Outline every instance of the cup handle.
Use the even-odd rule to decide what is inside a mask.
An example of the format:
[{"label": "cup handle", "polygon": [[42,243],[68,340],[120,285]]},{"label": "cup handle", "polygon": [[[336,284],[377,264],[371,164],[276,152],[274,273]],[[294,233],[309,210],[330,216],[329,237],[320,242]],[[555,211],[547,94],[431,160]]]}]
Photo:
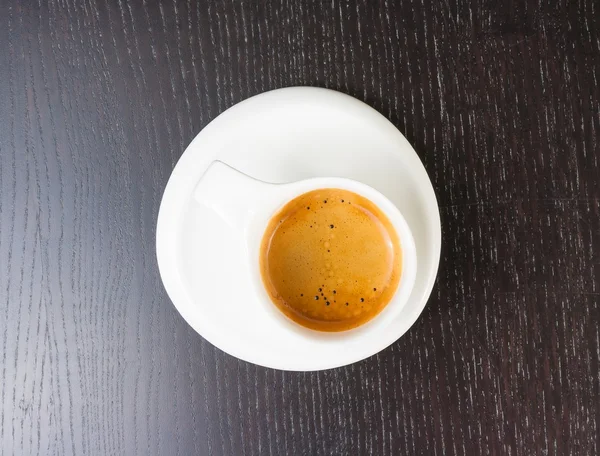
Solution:
[{"label": "cup handle", "polygon": [[245,229],[249,222],[264,202],[269,187],[273,185],[253,178],[220,161],[216,161],[211,164],[198,183],[192,195],[196,202],[212,210],[230,226],[235,229]]}]

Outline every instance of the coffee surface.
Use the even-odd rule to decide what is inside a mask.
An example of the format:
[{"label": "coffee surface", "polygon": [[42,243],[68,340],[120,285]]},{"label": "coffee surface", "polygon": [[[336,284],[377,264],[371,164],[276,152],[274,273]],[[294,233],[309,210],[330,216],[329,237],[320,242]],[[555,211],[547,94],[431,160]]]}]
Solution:
[{"label": "coffee surface", "polygon": [[260,266],[263,283],[274,304],[288,317],[302,326],[321,331],[341,331],[358,327],[375,317],[391,300],[398,286],[401,272],[401,249],[397,233],[388,219],[375,204],[363,197],[347,190],[335,189],[320,189],[300,195],[285,205],[270,221],[263,238],[260,251]]}]

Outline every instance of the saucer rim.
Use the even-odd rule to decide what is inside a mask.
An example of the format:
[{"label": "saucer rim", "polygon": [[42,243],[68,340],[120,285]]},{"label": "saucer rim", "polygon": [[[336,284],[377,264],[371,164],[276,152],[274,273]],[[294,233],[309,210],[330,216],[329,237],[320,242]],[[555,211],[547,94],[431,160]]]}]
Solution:
[{"label": "saucer rim", "polygon": [[[431,294],[437,276],[441,251],[441,223],[435,190],[421,160],[414,149],[402,134],[390,121],[377,111],[361,101],[348,95],[328,89],[301,86],[272,90],[249,98],[229,108],[218,116],[196,135],[178,161],[165,187],[158,214],[156,236],[156,252],[160,275],[167,293],[176,309],[194,330],[214,346],[239,359],[269,368],[292,371],[313,371],[329,369],[351,364],[370,357],[385,349],[403,336],[418,319],[425,307]],[[399,153],[403,154],[412,152],[412,156],[402,158],[412,162],[410,166],[423,177],[418,184],[425,198],[427,206],[424,210],[424,224],[433,230],[426,240],[433,242],[426,272],[417,270],[417,275],[427,274],[427,278],[423,281],[424,287],[419,296],[409,296],[408,301],[415,301],[408,324],[403,324],[394,337],[388,337],[372,347],[367,354],[361,353],[357,356],[349,356],[342,359],[329,359],[311,364],[304,361],[295,365],[293,360],[281,363],[277,357],[269,361],[267,356],[252,356],[252,351],[244,351],[233,345],[227,343],[227,337],[210,330],[209,325],[201,325],[196,317],[194,319],[189,305],[183,303],[183,285],[177,277],[176,256],[171,247],[173,239],[169,239],[168,234],[173,235],[176,217],[168,217],[174,215],[174,209],[183,204],[176,204],[177,190],[187,186],[181,185],[183,180],[190,177],[190,172],[186,167],[199,152],[198,147],[202,137],[225,122],[235,112],[248,108],[261,99],[277,97],[287,97],[299,96],[306,100],[317,102],[331,102],[352,104],[354,109],[362,109],[365,118],[383,128],[396,135],[399,142]],[[206,160],[205,166],[208,167],[213,160],[218,159],[218,154],[205,153],[206,157],[214,155],[213,159]]]}]

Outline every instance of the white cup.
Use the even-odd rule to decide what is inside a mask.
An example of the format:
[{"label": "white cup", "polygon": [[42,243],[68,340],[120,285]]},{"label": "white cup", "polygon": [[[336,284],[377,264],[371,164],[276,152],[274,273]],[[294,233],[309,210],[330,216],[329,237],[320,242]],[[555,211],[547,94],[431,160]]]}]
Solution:
[{"label": "white cup", "polygon": [[[327,344],[344,342],[358,342],[392,322],[398,315],[409,299],[416,278],[417,266],[416,248],[410,228],[398,209],[390,200],[373,188],[353,180],[335,177],[315,178],[284,184],[275,184],[263,182],[246,175],[219,161],[215,161],[209,167],[196,186],[193,196],[197,203],[214,212],[229,225],[233,233],[243,241],[248,264],[246,269],[263,312],[256,312],[254,324],[258,324],[266,330],[273,329],[291,331],[298,337],[309,339],[313,342]],[[368,322],[354,329],[340,332],[322,332],[306,328],[290,320],[278,310],[268,295],[262,283],[259,264],[259,255],[261,242],[269,221],[284,205],[298,196],[310,191],[325,188],[335,188],[347,190],[359,194],[374,203],[388,218],[398,235],[402,251],[401,277],[396,291],[392,299],[378,315]],[[233,312],[236,306],[244,304],[231,302]]]}]

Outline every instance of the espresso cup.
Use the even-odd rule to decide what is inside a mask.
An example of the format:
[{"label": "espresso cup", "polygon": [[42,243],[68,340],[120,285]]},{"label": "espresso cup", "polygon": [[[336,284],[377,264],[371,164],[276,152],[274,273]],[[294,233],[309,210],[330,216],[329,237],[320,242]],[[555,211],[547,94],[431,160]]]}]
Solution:
[{"label": "espresso cup", "polygon": [[[260,303],[248,324],[258,325],[265,331],[271,331],[275,334],[285,331],[288,339],[298,338],[304,343],[310,343],[317,351],[320,345],[337,346],[342,350],[365,338],[371,337],[384,327],[393,323],[409,299],[416,278],[417,268],[416,248],[409,226],[395,205],[381,193],[371,187],[353,180],[334,177],[320,177],[283,184],[268,183],[252,178],[219,161],[215,161],[209,167],[194,189],[193,196],[196,203],[213,212],[230,227],[229,235],[236,236],[245,249],[246,265],[245,271],[252,284],[252,291],[255,295],[251,301]],[[272,301],[264,285],[261,276],[259,262],[261,241],[272,218],[286,203],[301,195],[319,189],[338,189],[350,191],[372,202],[387,218],[396,232],[401,246],[401,276],[391,299],[374,318],[358,327],[343,332],[322,332],[302,326],[286,317]],[[231,312],[236,312],[236,306],[246,305],[240,302],[231,302]]]}]

